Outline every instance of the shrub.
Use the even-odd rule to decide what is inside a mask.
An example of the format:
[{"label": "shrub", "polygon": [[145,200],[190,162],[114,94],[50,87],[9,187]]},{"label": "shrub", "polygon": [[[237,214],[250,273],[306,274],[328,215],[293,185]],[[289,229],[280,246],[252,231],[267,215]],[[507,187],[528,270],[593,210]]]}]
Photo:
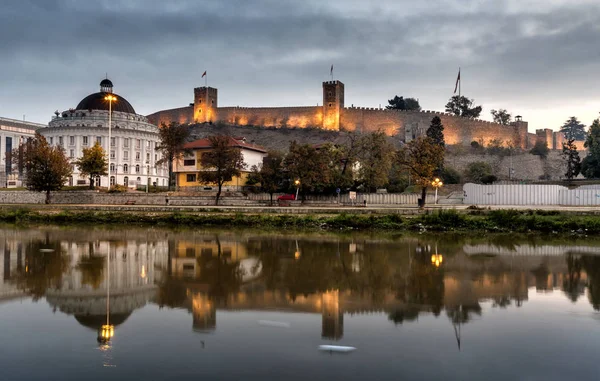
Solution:
[{"label": "shrub", "polygon": [[459,172],[455,169],[450,167],[444,167],[441,172],[440,176],[442,180],[445,184],[460,184],[461,182],[461,176]]},{"label": "shrub", "polygon": [[470,144],[473,149],[478,149],[482,146],[476,141],[472,141]]},{"label": "shrub", "polygon": [[497,177],[494,175],[486,175],[481,178],[481,182],[484,184],[491,184],[497,181]]},{"label": "shrub", "polygon": [[488,144],[486,151],[489,155],[494,155],[502,157],[510,155],[511,151],[512,150],[508,147],[504,146],[504,142],[500,139],[492,139]]},{"label": "shrub", "polygon": [[473,162],[468,165],[465,174],[466,178],[470,181],[477,183],[482,183],[482,178],[492,175],[492,169],[490,165],[486,162],[476,161],[478,162]]},{"label": "shrub", "polygon": [[548,155],[549,151],[548,147],[547,142],[543,141],[537,141],[534,146],[530,151],[530,154],[539,156],[543,159],[546,159]]},{"label": "shrub", "polygon": [[108,191],[108,193],[124,193],[128,191],[128,188],[122,185],[116,184],[117,185],[113,185]]}]

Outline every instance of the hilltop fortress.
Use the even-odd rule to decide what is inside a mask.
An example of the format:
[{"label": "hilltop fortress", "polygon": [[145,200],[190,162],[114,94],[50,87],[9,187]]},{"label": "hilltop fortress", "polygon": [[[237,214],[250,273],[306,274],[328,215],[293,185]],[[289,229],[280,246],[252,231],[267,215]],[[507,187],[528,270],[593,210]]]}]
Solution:
[{"label": "hilltop fortress", "polygon": [[345,107],[344,84],[338,80],[323,82],[323,106],[267,107],[218,107],[218,89],[210,87],[199,87],[194,89],[194,102],[185,107],[159,111],[147,116],[149,122],[159,126],[163,123],[175,122],[182,123],[212,123],[221,122],[233,125],[271,127],[318,128],[326,130],[370,132],[382,130],[389,136],[396,137],[401,141],[407,142],[424,135],[434,116],[439,116],[445,128],[444,133],[446,144],[457,144],[468,145],[474,141],[485,144],[493,140],[499,140],[505,145],[511,144],[524,149],[531,148],[538,140],[545,141],[550,149],[561,149],[564,138],[563,134],[547,129],[538,130],[534,133],[528,133],[528,124],[519,117],[508,126],[481,120],[458,117],[451,114],[431,111],[406,111],[359,107]]}]

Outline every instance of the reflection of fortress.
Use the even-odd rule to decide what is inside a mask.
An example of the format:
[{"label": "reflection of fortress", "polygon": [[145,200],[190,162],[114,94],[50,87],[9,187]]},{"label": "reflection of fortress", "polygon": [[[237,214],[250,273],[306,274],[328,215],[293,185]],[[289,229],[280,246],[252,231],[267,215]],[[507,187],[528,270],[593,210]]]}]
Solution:
[{"label": "reflection of fortress", "polygon": [[150,122],[157,125],[172,122],[184,123],[223,122],[234,125],[246,125],[270,127],[321,128],[327,130],[339,130],[368,132],[381,130],[390,136],[398,137],[402,141],[407,142],[424,135],[434,116],[439,116],[445,128],[444,133],[446,143],[467,145],[474,141],[482,141],[486,144],[493,139],[498,139],[506,143],[511,142],[523,148],[532,147],[537,140],[547,141],[549,148],[560,148],[562,143],[562,134],[553,133],[550,129],[538,130],[534,133],[528,133],[528,123],[519,119],[509,126],[478,120],[457,117],[447,113],[391,110],[378,108],[346,107],[343,82],[338,81],[328,81],[322,83],[323,93],[323,102],[321,106],[280,107],[218,107],[218,92],[216,88],[199,87],[194,89],[194,102],[188,106],[174,109],[162,110],[147,116]]}]

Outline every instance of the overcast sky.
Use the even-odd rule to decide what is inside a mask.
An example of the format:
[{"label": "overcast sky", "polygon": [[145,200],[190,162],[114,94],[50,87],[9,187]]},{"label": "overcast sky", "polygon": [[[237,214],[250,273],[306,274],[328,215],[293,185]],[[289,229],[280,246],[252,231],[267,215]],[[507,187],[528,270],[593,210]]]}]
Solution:
[{"label": "overcast sky", "polygon": [[314,105],[322,103],[321,81],[328,80],[330,66],[334,64],[334,77],[346,83],[346,105],[378,107],[397,94],[419,98],[422,108],[442,111],[454,88],[458,67],[462,68],[462,92],[483,106],[482,118],[490,120],[490,109],[505,108],[530,122],[530,128],[557,128],[573,114],[588,126],[600,111],[600,0],[590,0],[186,0],[2,0],[0,24],[0,116],[47,123],[56,109],[63,110],[74,107],[83,97],[98,90],[100,80],[108,73],[117,93],[127,98],[139,114],[149,114],[157,110],[184,106],[193,101],[193,87],[205,84],[200,75],[207,69],[209,85],[219,89],[219,106],[261,106]]}]

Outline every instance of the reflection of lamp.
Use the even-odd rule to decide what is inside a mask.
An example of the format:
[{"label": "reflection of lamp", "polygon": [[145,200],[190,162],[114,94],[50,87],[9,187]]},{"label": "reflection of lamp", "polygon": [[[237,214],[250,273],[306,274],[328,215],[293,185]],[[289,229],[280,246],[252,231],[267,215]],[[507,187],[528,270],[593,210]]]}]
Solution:
[{"label": "reflection of lamp", "polygon": [[298,244],[298,243],[297,239],[295,242],[296,246],[296,250],[294,254],[294,257],[297,261],[301,256],[301,255]]},{"label": "reflection of lamp", "polygon": [[436,267],[438,267],[442,264],[443,260],[443,256],[437,252],[437,245],[435,248],[435,253],[431,256],[431,260],[432,264]]},{"label": "reflection of lamp", "polygon": [[105,324],[107,325],[102,325],[99,331],[98,337],[98,341],[103,343],[107,343],[114,335],[114,325],[113,325]]},{"label": "reflection of lamp", "polygon": [[108,245],[107,264],[107,281],[106,285],[107,291],[106,314],[106,324],[102,325],[98,331],[98,335],[97,340],[99,343],[107,345],[114,335],[114,325],[111,325],[109,316],[110,314],[110,251],[110,241]]},{"label": "reflection of lamp", "polygon": [[142,267],[141,271],[140,276],[142,279],[146,278],[146,274],[147,276],[146,272],[145,267],[143,264]]}]

